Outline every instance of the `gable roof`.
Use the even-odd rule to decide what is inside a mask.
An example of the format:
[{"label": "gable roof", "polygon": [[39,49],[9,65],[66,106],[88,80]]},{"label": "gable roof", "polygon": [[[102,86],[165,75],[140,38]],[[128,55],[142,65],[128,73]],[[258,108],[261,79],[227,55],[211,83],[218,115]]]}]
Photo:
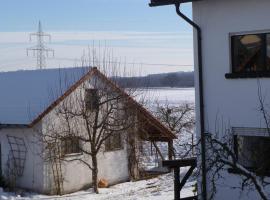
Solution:
[{"label": "gable roof", "polygon": [[[4,97],[0,99],[0,124],[11,125],[26,125],[32,127],[37,123],[78,87],[82,83],[94,75],[97,76],[113,88],[122,95],[127,97],[128,102],[138,110],[138,113],[152,131],[154,130],[157,137],[164,139],[175,139],[176,137],[171,131],[160,122],[147,110],[113,82],[109,79],[96,68],[86,68],[78,67],[76,68],[64,68],[40,70],[32,70],[0,73],[0,91],[3,91]],[[65,84],[61,84],[64,80]]]}]

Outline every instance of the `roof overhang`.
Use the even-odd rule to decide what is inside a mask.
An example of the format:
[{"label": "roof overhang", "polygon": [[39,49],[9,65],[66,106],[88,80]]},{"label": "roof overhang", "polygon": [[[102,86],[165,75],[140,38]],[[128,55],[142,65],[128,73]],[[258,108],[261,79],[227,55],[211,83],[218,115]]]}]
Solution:
[{"label": "roof overhang", "polygon": [[189,2],[200,1],[198,0],[151,0],[151,3],[149,3],[149,6],[152,7],[160,6],[173,5],[181,3],[185,3]]},{"label": "roof overhang", "polygon": [[15,128],[29,128],[29,125],[25,124],[0,124],[0,129],[4,129]]}]

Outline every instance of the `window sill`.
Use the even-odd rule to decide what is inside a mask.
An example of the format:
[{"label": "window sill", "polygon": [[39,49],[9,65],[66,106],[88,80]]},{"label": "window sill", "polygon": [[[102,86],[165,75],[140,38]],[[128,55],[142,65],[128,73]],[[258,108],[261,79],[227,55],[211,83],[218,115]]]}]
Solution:
[{"label": "window sill", "polygon": [[[257,176],[263,176],[270,177],[270,172],[266,172],[262,173],[254,172],[256,171],[252,168],[247,169],[251,172],[255,173]],[[232,168],[229,168],[228,171],[228,173],[233,174],[240,174],[240,171],[236,169]]]},{"label": "window sill", "polygon": [[116,148],[118,149],[108,150],[103,151],[106,153],[120,151],[125,149],[123,148]]},{"label": "window sill", "polygon": [[66,154],[62,157],[66,158],[79,156],[83,155],[82,151],[81,153],[74,153]]},{"label": "window sill", "polygon": [[225,78],[228,79],[246,78],[267,78],[269,77],[270,79],[270,72],[268,71],[266,72],[252,72],[248,73],[250,72],[242,73],[229,73],[225,74]]},{"label": "window sill", "polygon": [[241,173],[237,170],[233,168],[228,168],[228,173],[233,174],[238,174]]}]

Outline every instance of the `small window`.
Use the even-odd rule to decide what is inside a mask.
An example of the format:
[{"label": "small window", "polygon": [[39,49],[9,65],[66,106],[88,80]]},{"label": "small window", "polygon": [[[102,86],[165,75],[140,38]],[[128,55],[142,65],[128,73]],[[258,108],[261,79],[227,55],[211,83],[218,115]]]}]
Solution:
[{"label": "small window", "polygon": [[99,101],[98,103],[98,90],[96,89],[85,89],[85,105],[87,110],[93,110],[97,109],[98,105]]},{"label": "small window", "polygon": [[270,162],[269,158],[270,152],[270,137],[256,136],[246,136],[238,135],[236,136],[235,137],[236,152],[237,154],[238,162],[245,167],[252,170],[258,174],[270,175]]},{"label": "small window", "polygon": [[266,68],[269,72],[270,70],[270,34],[267,34],[266,37],[266,41],[267,45],[266,43],[267,47],[266,45],[267,52],[266,63]]},{"label": "small window", "polygon": [[113,133],[112,135],[105,140],[105,151],[113,151],[122,149],[123,147],[121,135],[120,133]]},{"label": "small window", "polygon": [[80,141],[78,137],[70,136],[71,137],[66,137],[61,140],[61,147],[62,155],[66,155],[71,154],[79,153],[83,152],[81,150]]}]

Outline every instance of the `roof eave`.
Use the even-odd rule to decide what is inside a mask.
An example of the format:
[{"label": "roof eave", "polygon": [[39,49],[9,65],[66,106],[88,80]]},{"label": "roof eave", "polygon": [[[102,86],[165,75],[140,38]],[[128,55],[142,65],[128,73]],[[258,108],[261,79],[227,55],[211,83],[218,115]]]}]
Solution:
[{"label": "roof eave", "polygon": [[164,6],[169,5],[173,5],[181,3],[185,3],[199,1],[201,0],[151,0],[151,3],[149,3],[150,8],[151,7]]},{"label": "roof eave", "polygon": [[0,129],[16,128],[29,128],[29,125],[25,124],[0,124]]}]

